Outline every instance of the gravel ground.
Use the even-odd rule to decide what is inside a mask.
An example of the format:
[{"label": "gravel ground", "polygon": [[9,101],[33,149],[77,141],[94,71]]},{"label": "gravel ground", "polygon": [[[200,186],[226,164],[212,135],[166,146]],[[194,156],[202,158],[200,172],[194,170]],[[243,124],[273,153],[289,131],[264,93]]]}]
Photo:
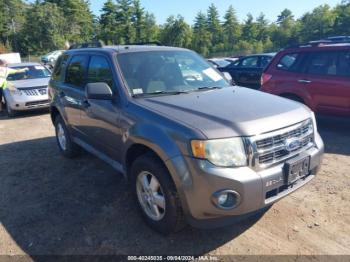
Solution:
[{"label": "gravel ground", "polygon": [[123,178],[105,163],[86,153],[73,160],[63,158],[58,152],[49,115],[44,112],[24,114],[12,120],[0,115],[0,255],[26,254],[31,255],[66,254],[123,254],[146,255],[164,254],[229,255],[266,255],[270,254],[291,255],[350,255],[350,122],[346,120],[319,118],[319,129],[326,145],[326,152],[322,168],[318,176],[308,185],[277,203],[265,214],[232,226],[214,230],[202,230],[187,228],[181,232],[167,237],[162,236],[149,229],[142,221],[128,191],[126,183]]}]

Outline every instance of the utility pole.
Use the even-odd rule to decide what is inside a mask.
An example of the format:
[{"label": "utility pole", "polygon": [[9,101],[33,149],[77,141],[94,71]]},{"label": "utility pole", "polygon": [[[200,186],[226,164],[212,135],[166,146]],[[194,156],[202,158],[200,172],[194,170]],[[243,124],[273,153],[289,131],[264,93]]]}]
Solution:
[{"label": "utility pole", "polygon": [[13,43],[14,51],[15,51],[19,50],[17,48],[17,44],[16,29],[16,24],[13,18],[12,17],[11,22],[13,34]]}]

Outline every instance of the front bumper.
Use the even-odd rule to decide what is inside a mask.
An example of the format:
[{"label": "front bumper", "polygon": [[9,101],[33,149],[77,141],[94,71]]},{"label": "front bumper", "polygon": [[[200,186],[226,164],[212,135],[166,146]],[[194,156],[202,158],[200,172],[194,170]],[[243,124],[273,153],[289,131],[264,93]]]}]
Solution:
[{"label": "front bumper", "polygon": [[39,109],[48,108],[50,104],[49,98],[47,92],[43,95],[39,94],[37,95],[29,96],[23,93],[21,95],[13,94],[7,89],[5,89],[4,92],[4,96],[6,100],[6,102],[11,109],[15,111],[21,111]]},{"label": "front bumper", "polygon": [[[324,149],[324,144],[318,133],[315,137],[315,146],[303,152],[307,154],[311,157],[310,164],[310,173],[305,177],[300,179],[291,186],[286,186],[284,180],[284,162],[275,165],[269,168],[259,171],[254,170],[250,167],[232,168],[219,168],[211,164],[207,161],[181,156],[168,160],[166,163],[173,177],[178,189],[185,213],[190,224],[199,227],[216,227],[245,218],[267,208],[277,201],[303,186],[313,179],[319,170],[322,160]],[[222,190],[233,190],[239,193],[241,198],[239,205],[232,209],[221,209],[214,205],[212,198],[213,193]]]}]

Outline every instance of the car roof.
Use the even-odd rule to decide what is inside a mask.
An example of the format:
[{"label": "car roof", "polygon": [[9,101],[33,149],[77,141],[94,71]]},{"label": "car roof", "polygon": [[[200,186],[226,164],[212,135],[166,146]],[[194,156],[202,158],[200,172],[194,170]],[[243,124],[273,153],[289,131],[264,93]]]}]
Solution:
[{"label": "car roof", "polygon": [[40,66],[41,64],[37,62],[25,62],[23,63],[16,63],[8,64],[8,67],[16,67],[25,66],[23,67],[28,66]]},{"label": "car roof", "polygon": [[83,52],[96,52],[115,53],[113,52],[122,53],[131,53],[135,52],[154,51],[191,51],[183,48],[166,46],[143,45],[109,45],[111,46],[106,46],[94,48],[75,48],[67,50],[66,53]]},{"label": "car roof", "polygon": [[307,45],[294,46],[289,48],[286,48],[281,51],[283,52],[294,52],[307,51],[326,50],[348,49],[350,49],[350,43],[330,43],[322,44],[324,43],[320,43],[316,45],[305,44]]},{"label": "car roof", "polygon": [[258,54],[253,54],[241,57],[242,58],[250,57],[255,56],[271,56],[272,57],[276,55],[278,53],[262,53]]}]

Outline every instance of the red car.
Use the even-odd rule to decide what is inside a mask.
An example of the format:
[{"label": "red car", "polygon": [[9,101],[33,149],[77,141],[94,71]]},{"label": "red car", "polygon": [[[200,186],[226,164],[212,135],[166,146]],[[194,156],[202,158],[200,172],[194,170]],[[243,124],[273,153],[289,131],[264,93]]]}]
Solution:
[{"label": "red car", "polygon": [[322,43],[310,44],[293,48],[285,49],[277,54],[265,70],[261,78],[262,91],[274,94],[298,101],[305,104],[317,113],[342,116],[350,116],[350,43]]}]

